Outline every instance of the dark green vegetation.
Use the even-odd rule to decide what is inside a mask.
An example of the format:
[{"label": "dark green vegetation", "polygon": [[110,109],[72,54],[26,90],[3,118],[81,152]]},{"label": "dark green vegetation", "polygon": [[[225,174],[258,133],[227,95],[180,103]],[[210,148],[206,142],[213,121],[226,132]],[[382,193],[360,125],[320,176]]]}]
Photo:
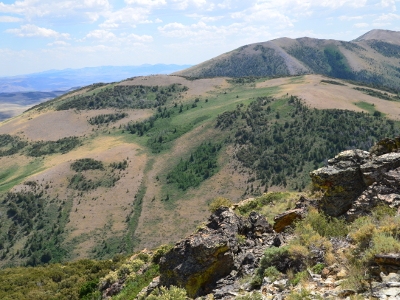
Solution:
[{"label": "dark green vegetation", "polygon": [[[0,246],[2,259],[10,255],[13,259],[13,263],[17,265],[23,262],[28,265],[34,266],[40,264],[52,262],[59,262],[67,256],[67,250],[62,247],[64,228],[68,221],[69,212],[72,204],[70,201],[60,201],[56,198],[52,199],[45,195],[50,183],[40,184],[35,181],[25,182],[31,189],[31,191],[17,192],[11,192],[5,195],[2,201],[3,206],[7,208],[6,213],[6,219],[4,219],[0,228]],[[23,246],[18,247],[18,250],[10,252],[10,248],[20,241],[25,236]]]},{"label": "dark green vegetation", "polygon": [[393,96],[390,95],[385,92],[382,93],[381,91],[364,88],[356,87],[354,89],[362,92],[373,97],[379,98],[385,100],[394,101],[398,101],[400,100],[400,96],[399,95]]},{"label": "dark green vegetation", "polygon": [[95,160],[90,158],[83,158],[85,159],[81,159],[77,160],[71,164],[71,169],[75,171],[75,172],[79,172],[89,170],[103,170],[104,168],[103,163],[100,161]]},{"label": "dark green vegetation", "polygon": [[186,91],[188,89],[178,84],[173,84],[167,87],[151,86],[118,86],[106,87],[102,89],[96,90],[91,93],[87,92],[88,93],[78,96],[74,96],[66,99],[56,108],[60,110],[76,109],[80,110],[89,109],[114,108],[122,109],[127,108],[148,108],[157,107],[165,104],[167,101],[176,97],[182,92]]},{"label": "dark green vegetation", "polygon": [[336,85],[344,86],[346,85],[342,83],[337,81],[331,80],[321,80],[321,83],[326,83]]},{"label": "dark green vegetation", "polygon": [[78,137],[66,137],[55,141],[44,141],[34,142],[29,145],[27,149],[27,155],[30,156],[36,157],[58,153],[64,154],[72,150],[82,144]]},{"label": "dark green vegetation", "polygon": [[265,190],[271,185],[281,185],[287,188],[299,190],[304,189],[309,181],[308,173],[322,165],[327,159],[346,149],[358,148],[368,150],[376,140],[399,133],[399,126],[395,122],[361,113],[342,110],[323,110],[311,109],[304,105],[297,97],[292,96],[287,99],[277,99],[262,97],[251,103],[247,109],[238,106],[236,110],[222,114],[217,121],[217,127],[231,132],[232,142],[237,146],[236,158],[254,173],[249,182],[260,180],[259,186],[248,186],[248,193],[253,194],[262,193],[261,187]]},{"label": "dark green vegetation", "polygon": [[373,40],[368,42],[369,46],[382,55],[388,57],[400,57],[400,46],[398,45],[393,44],[381,41],[375,40]]},{"label": "dark green vegetation", "polygon": [[189,188],[198,186],[201,182],[207,179],[217,172],[217,158],[222,145],[214,144],[210,142],[201,144],[194,152],[190,154],[190,158],[187,160],[181,160],[177,166],[167,175],[167,183],[170,184],[175,183],[179,189],[184,191]]},{"label": "dark green vegetation", "polygon": [[25,149],[25,154],[29,156],[36,157],[58,153],[64,154],[72,150],[82,144],[78,137],[68,137],[60,139],[56,141],[48,141],[28,142],[23,140],[17,136],[13,136],[6,134],[2,134],[0,137],[0,156],[7,156],[22,152],[21,150]]},{"label": "dark green vegetation", "polygon": [[69,183],[68,188],[69,188],[80,191],[87,191],[97,189],[98,187],[102,187],[109,188],[114,186],[116,182],[120,179],[119,177],[114,175],[115,174],[109,174],[105,173],[100,176],[93,179],[92,178],[88,178],[84,175],[81,173],[79,173],[74,175],[69,179]]},{"label": "dark green vegetation", "polygon": [[[283,58],[276,54],[274,50],[260,45],[252,46],[244,46],[232,52],[232,55],[220,60],[211,68],[205,68],[202,72],[201,77],[213,77],[224,76],[233,77],[256,76],[270,76],[289,75],[289,73]],[[256,52],[256,55],[247,56],[242,53],[248,50]]]},{"label": "dark green vegetation", "polygon": [[127,159],[120,162],[111,163],[109,166],[105,167],[102,162],[89,158],[84,158],[76,161],[71,164],[71,169],[76,172],[69,180],[68,188],[80,191],[87,191],[97,189],[98,187],[102,187],[109,188],[114,186],[116,182],[120,179],[119,175],[114,173],[117,170],[125,170],[128,165]]},{"label": "dark green vegetation", "polygon": [[135,134],[139,136],[143,136],[145,135],[148,137],[147,146],[151,149],[153,153],[160,153],[161,151],[169,149],[172,145],[173,141],[187,132],[193,129],[195,125],[209,118],[208,116],[201,116],[189,123],[183,124],[177,124],[172,122],[173,118],[191,109],[197,108],[200,100],[197,97],[191,105],[176,104],[172,107],[168,108],[165,106],[157,108],[157,112],[151,117],[143,121],[131,123],[127,124],[126,128],[131,134]]},{"label": "dark green vegetation", "polygon": [[4,300],[19,299],[44,300],[63,299],[96,299],[101,295],[97,288],[100,279],[114,269],[118,268],[123,262],[123,257],[116,256],[113,260],[96,261],[87,259],[64,264],[53,264],[37,267],[22,267],[0,270],[0,282],[2,282],[0,289],[0,298]]},{"label": "dark green vegetation", "polygon": [[139,244],[139,238],[135,234],[136,229],[137,229],[142,210],[143,203],[143,199],[145,195],[146,191],[145,185],[141,184],[137,193],[134,198],[133,208],[129,217],[127,220],[128,226],[128,233],[122,241],[120,241],[120,250],[124,252],[129,252],[130,249],[132,249]]},{"label": "dark green vegetation", "polygon": [[7,156],[12,155],[16,153],[27,145],[27,142],[16,136],[12,136],[7,134],[1,134],[0,137],[0,157],[3,156]]},{"label": "dark green vegetation", "polygon": [[97,125],[113,123],[124,118],[128,116],[128,114],[126,113],[116,113],[112,114],[104,114],[93,117],[88,120],[88,123],[92,125]]},{"label": "dark green vegetation", "polygon": [[333,45],[328,47],[323,48],[319,48],[300,45],[300,46],[289,48],[288,53],[299,60],[305,64],[310,66],[313,71],[317,73],[339,78],[346,79],[355,79],[355,75],[350,68],[346,59],[337,47]]}]

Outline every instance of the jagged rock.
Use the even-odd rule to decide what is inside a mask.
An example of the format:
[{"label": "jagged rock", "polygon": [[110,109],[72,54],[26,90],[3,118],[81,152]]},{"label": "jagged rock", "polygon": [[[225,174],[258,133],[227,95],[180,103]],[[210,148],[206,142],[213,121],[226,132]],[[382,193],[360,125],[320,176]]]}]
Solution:
[{"label": "jagged rock", "polygon": [[395,271],[393,272],[398,272],[400,269],[400,254],[398,253],[394,253],[390,254],[381,254],[375,255],[374,260],[377,265],[379,265],[381,272],[389,273]]},{"label": "jagged rock", "polygon": [[[160,285],[167,286],[174,285],[185,288],[189,297],[196,297],[208,294],[214,289],[218,290],[218,297],[223,298],[225,294],[230,294],[235,290],[234,277],[238,273],[247,273],[247,270],[254,270],[265,248],[272,244],[274,238],[272,229],[264,217],[254,212],[249,215],[248,219],[238,216],[230,208],[219,208],[209,219],[209,222],[198,232],[181,241],[160,260]],[[246,251],[244,244],[239,248],[238,235],[244,235],[254,245],[252,251]]]},{"label": "jagged rock", "polygon": [[[310,173],[314,187],[323,189],[325,192],[320,202],[319,207],[325,214],[336,217],[345,214],[348,220],[351,221],[358,217],[369,213],[371,209],[381,203],[388,204],[393,207],[400,207],[400,153],[385,153],[379,156],[372,155],[368,152],[359,150],[349,150],[341,153],[333,159],[328,161],[328,166],[317,170]],[[374,153],[383,153],[383,149],[374,151]],[[391,149],[396,151],[399,149],[393,146]],[[387,145],[387,141],[382,144]]]},{"label": "jagged rock", "polygon": [[361,165],[360,167],[365,185],[368,186],[372,184],[381,180],[384,173],[390,170],[400,167],[400,153],[389,153],[379,156],[375,157],[366,163]]},{"label": "jagged rock", "polygon": [[343,214],[349,210],[354,200],[362,193],[365,188],[365,186],[360,169],[360,165],[366,163],[369,156],[368,152],[360,150],[348,150],[341,153],[334,158],[328,161],[328,166],[311,172],[310,174],[314,187],[324,190],[325,193],[320,203],[320,208],[328,215],[336,217]]},{"label": "jagged rock", "polygon": [[388,171],[382,175],[379,182],[376,182],[369,186],[354,202],[350,210],[347,212],[346,217],[350,222],[361,216],[369,213],[373,207],[375,207],[380,204],[385,204],[391,207],[396,208],[400,207],[400,168],[396,168],[396,169]]},{"label": "jagged rock", "polygon": [[267,221],[264,216],[262,216],[255,212],[251,212],[248,219],[248,222],[245,227],[245,235],[252,238],[261,238],[264,233],[273,233],[273,230],[271,226]]},{"label": "jagged rock", "polygon": [[155,278],[154,278],[150,284],[144,288],[142,290],[137,296],[138,299],[142,299],[145,298],[151,294],[156,288],[160,286],[160,278],[159,276]]},{"label": "jagged rock", "polygon": [[106,298],[111,297],[115,295],[119,294],[124,287],[124,284],[121,282],[118,282],[114,283],[108,288],[103,292],[103,298]]},{"label": "jagged rock", "polygon": [[294,221],[302,218],[304,213],[302,209],[292,209],[294,210],[289,210],[283,213],[276,216],[275,215],[273,229],[278,233],[282,232],[287,227],[292,225]]}]

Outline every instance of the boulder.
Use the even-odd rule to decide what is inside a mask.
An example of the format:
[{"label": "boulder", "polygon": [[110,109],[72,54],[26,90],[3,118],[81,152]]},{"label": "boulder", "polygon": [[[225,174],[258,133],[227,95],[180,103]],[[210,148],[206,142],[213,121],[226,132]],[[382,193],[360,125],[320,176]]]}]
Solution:
[{"label": "boulder", "polygon": [[341,153],[334,158],[328,161],[328,166],[321,168],[310,173],[314,188],[321,189],[325,191],[319,206],[327,215],[336,217],[341,215],[348,211],[357,197],[363,192],[366,187],[361,173],[360,166],[368,161],[369,156],[369,152],[358,150],[348,150]]},{"label": "boulder", "polygon": [[377,265],[379,265],[381,272],[388,273],[393,272],[397,273],[400,269],[400,254],[398,253],[392,253],[390,254],[381,254],[375,255],[374,260]]},{"label": "boulder", "polygon": [[[251,213],[247,219],[237,215],[229,208],[224,207],[217,210],[209,219],[208,223],[196,233],[177,243],[160,261],[160,285],[167,286],[175,285],[186,289],[188,296],[193,298],[207,294],[217,287],[217,282],[230,274],[250,267],[255,268],[256,259],[257,261],[264,251],[259,251],[259,253],[253,249],[253,253],[246,253],[244,247],[239,245],[238,236],[240,235],[245,236],[247,240],[252,241],[250,244],[256,245],[263,241],[265,236],[273,232],[272,227],[268,223],[264,217],[255,212]],[[272,235],[268,242],[272,245],[273,239]]]},{"label": "boulder", "polygon": [[[324,194],[319,204],[319,208],[326,214],[330,216],[337,217],[345,214],[348,220],[351,221],[358,217],[369,213],[373,208],[381,203],[388,204],[393,207],[400,207],[400,153],[396,152],[382,153],[389,150],[393,151],[398,150],[395,140],[393,145],[388,148],[372,148],[374,154],[381,154],[380,156],[372,155],[368,152],[360,150],[350,150],[342,152],[334,158],[328,161],[328,166],[312,172],[310,174],[314,188],[323,190]],[[383,145],[389,145],[390,143],[386,141]],[[397,138],[399,143],[400,138]]]},{"label": "boulder", "polygon": [[389,153],[380,156],[374,157],[371,160],[360,166],[360,168],[365,185],[368,186],[375,182],[379,182],[384,174],[388,171],[400,167],[400,153]]},{"label": "boulder", "polygon": [[380,204],[384,204],[389,206],[393,208],[400,208],[400,168],[396,168],[380,175],[380,180],[367,187],[365,191],[355,200],[350,210],[346,214],[347,220],[352,221],[361,216],[369,214],[372,209]]},{"label": "boulder", "polygon": [[276,216],[275,215],[273,229],[278,233],[282,232],[287,227],[292,225],[295,220],[298,220],[302,218],[304,213],[302,209],[292,209],[294,210],[289,210],[283,213]]}]

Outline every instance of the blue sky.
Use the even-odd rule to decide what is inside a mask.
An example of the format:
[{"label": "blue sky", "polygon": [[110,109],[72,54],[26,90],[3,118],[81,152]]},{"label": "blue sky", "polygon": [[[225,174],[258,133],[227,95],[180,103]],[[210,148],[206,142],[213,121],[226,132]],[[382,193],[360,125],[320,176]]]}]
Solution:
[{"label": "blue sky", "polygon": [[0,76],[9,76],[53,69],[78,68],[105,65],[134,65],[163,63],[186,64],[196,64],[246,44],[265,41],[281,37],[297,38],[305,36],[317,38],[328,38],[344,40],[351,40],[372,29],[386,29],[400,31],[400,13],[398,9],[400,0],[201,0],[36,0],[0,1]]}]

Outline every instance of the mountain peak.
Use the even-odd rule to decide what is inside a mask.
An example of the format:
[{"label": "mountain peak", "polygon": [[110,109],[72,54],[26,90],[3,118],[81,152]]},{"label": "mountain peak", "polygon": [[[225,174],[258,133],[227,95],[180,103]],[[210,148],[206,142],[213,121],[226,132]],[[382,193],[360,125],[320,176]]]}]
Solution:
[{"label": "mountain peak", "polygon": [[375,29],[368,32],[354,40],[355,41],[360,42],[358,41],[371,40],[378,40],[386,42],[400,45],[400,33],[399,31],[395,31],[378,29]]}]

